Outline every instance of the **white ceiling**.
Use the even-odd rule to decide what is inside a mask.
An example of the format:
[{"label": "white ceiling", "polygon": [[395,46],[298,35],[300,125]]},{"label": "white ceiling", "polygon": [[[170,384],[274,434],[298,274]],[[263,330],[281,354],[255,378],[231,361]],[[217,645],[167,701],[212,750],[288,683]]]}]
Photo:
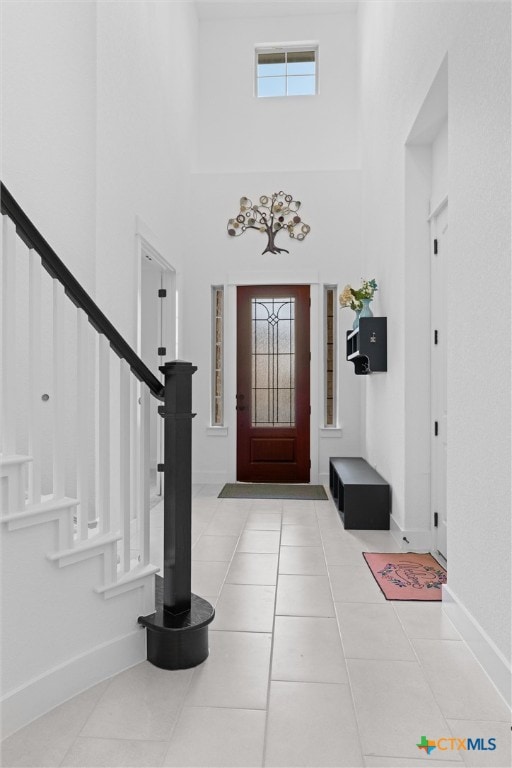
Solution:
[{"label": "white ceiling", "polygon": [[290,16],[328,14],[358,10],[358,0],[229,0],[196,0],[199,18],[204,19],[243,18]]}]

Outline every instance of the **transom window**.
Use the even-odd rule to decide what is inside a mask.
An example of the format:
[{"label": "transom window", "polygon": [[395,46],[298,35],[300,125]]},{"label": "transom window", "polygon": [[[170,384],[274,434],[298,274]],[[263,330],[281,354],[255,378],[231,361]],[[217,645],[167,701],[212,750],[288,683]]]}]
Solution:
[{"label": "transom window", "polygon": [[256,93],[258,97],[292,96],[299,95],[315,95],[317,91],[317,66],[318,50],[316,46],[294,47],[256,48]]}]

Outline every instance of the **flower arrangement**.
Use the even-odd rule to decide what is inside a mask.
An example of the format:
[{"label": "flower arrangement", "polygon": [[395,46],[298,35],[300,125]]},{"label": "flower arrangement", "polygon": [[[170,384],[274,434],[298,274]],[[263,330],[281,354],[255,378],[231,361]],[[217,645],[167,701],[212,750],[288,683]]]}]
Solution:
[{"label": "flower arrangement", "polygon": [[340,305],[342,307],[349,307],[356,312],[362,308],[362,299],[372,299],[375,293],[378,289],[375,279],[367,280],[363,279],[361,287],[357,289],[352,288],[350,285],[346,285],[339,297]]}]

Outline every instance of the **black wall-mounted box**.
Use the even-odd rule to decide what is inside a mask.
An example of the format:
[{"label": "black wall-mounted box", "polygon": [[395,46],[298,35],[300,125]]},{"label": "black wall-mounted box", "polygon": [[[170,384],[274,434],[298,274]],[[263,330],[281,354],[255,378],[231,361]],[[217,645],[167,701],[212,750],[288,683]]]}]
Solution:
[{"label": "black wall-mounted box", "polygon": [[354,364],[356,375],[365,375],[375,372],[387,372],[387,317],[364,317],[359,319],[359,328],[346,333],[346,359]]}]

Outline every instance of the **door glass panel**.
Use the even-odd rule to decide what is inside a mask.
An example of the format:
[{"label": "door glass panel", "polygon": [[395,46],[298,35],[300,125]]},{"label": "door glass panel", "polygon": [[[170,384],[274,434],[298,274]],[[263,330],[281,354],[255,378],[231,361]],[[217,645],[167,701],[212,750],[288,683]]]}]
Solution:
[{"label": "door glass panel", "polygon": [[252,427],[295,427],[295,344],[294,333],[295,311],[295,298],[252,298],[252,370],[251,387]]}]

